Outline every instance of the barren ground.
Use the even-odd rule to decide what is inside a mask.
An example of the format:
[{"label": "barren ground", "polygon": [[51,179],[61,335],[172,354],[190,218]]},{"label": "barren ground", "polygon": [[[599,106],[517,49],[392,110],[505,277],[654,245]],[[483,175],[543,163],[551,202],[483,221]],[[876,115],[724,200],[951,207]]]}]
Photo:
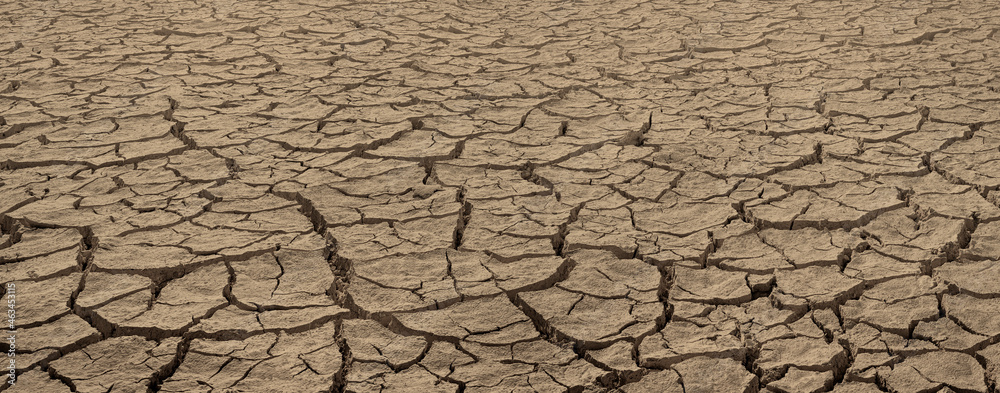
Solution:
[{"label": "barren ground", "polygon": [[5,1],[0,8],[0,282],[15,301],[17,382],[4,392],[649,392],[996,392],[1000,374],[1000,65],[1000,10],[994,1],[549,1]]}]

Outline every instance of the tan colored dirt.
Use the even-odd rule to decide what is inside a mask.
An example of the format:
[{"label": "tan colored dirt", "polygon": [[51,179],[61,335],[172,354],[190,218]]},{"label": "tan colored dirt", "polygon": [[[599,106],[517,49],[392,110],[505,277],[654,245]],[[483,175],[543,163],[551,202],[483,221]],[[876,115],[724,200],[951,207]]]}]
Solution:
[{"label": "tan colored dirt", "polygon": [[14,355],[16,379],[5,376],[5,392],[725,392],[999,392],[1000,372],[1000,8],[995,1],[649,0],[189,1],[0,0],[0,294],[15,301],[15,343],[0,338],[0,350]]}]

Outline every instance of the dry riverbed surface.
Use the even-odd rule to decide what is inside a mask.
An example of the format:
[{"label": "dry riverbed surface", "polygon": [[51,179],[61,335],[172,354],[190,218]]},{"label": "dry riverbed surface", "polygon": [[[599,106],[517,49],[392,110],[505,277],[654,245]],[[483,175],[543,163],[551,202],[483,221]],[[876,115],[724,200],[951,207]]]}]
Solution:
[{"label": "dry riverbed surface", "polygon": [[3,392],[705,392],[996,392],[1000,376],[1000,7],[994,1],[681,1],[671,0],[329,1],[19,1],[0,3],[0,280],[8,314],[0,349],[15,361]]}]

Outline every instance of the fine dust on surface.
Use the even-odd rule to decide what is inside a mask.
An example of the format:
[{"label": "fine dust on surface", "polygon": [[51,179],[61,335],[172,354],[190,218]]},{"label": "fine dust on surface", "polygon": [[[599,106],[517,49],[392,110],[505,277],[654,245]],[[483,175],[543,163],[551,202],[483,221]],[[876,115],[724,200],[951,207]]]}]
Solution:
[{"label": "fine dust on surface", "polygon": [[16,383],[4,392],[727,392],[996,392],[1000,375],[1000,103],[1000,10],[994,1],[678,1],[672,0],[388,1],[4,1],[0,6],[0,280],[17,285]]}]

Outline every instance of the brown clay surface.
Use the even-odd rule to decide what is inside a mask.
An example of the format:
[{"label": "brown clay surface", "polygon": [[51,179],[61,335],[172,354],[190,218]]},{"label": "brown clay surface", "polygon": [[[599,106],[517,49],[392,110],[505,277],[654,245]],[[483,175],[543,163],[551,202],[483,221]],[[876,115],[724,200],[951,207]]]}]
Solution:
[{"label": "brown clay surface", "polygon": [[16,284],[16,382],[6,392],[760,392],[996,392],[1000,377],[1000,9],[994,1],[677,1],[673,0],[329,1],[5,1],[0,3],[0,282]]}]

